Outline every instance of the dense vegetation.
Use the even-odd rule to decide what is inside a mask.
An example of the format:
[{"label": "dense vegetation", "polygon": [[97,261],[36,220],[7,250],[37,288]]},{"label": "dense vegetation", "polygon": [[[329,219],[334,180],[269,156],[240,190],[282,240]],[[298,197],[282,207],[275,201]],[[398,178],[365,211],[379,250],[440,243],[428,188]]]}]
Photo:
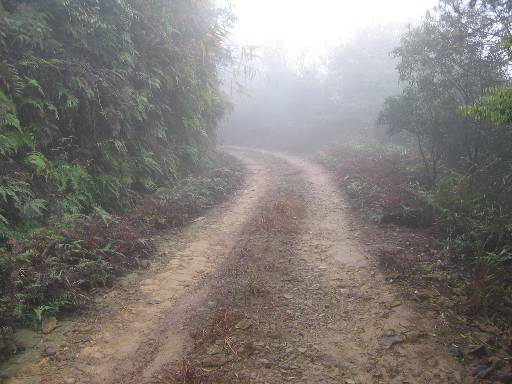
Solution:
[{"label": "dense vegetation", "polygon": [[512,133],[507,116],[512,105],[507,103],[510,58],[509,48],[512,7],[509,1],[463,1],[443,0],[426,18],[420,26],[409,31],[402,37],[401,44],[393,53],[398,59],[398,70],[404,87],[401,95],[387,99],[380,117],[380,122],[388,127],[392,134],[401,134],[413,141],[425,169],[420,180],[422,188],[426,190],[431,204],[444,231],[449,251],[459,260],[473,264],[474,291],[471,296],[471,307],[484,308],[492,301],[503,312],[509,314],[512,307],[510,269],[512,265],[512,201],[511,197]]},{"label": "dense vegetation", "polygon": [[118,271],[135,264],[148,248],[147,235],[153,228],[176,225],[217,199],[233,185],[233,174],[217,165],[212,147],[217,123],[227,105],[219,88],[218,69],[231,58],[223,43],[231,21],[230,14],[208,1],[171,0],[107,0],[103,1],[77,0],[0,0],[0,326],[22,319],[38,318],[63,306],[80,302],[86,289],[106,283]]}]

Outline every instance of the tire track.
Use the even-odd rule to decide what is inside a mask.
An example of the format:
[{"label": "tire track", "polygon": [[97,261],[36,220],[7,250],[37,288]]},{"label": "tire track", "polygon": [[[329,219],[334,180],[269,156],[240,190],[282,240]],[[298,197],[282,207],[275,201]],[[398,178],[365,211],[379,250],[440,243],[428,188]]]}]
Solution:
[{"label": "tire track", "polygon": [[178,232],[165,235],[158,244],[159,261],[135,279],[128,278],[99,301],[97,314],[87,319],[89,338],[77,341],[74,331],[84,325],[78,321],[67,324],[69,352],[64,359],[46,358],[36,364],[33,372],[7,383],[27,383],[39,376],[43,384],[155,383],[194,382],[194,376],[204,382],[227,383],[426,383],[469,382],[457,361],[447,354],[445,346],[433,334],[437,326],[436,320],[401,300],[379,272],[374,262],[354,235],[358,231],[350,222],[348,209],[335,185],[321,168],[303,159],[286,154],[239,148],[228,148],[229,152],[242,160],[248,169],[245,188],[229,202],[214,208],[202,219]]}]

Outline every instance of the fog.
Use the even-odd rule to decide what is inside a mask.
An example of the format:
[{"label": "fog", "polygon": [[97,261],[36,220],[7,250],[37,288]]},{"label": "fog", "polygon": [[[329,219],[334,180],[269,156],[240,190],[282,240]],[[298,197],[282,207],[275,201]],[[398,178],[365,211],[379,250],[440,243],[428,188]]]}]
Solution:
[{"label": "fog", "polygon": [[314,148],[337,138],[369,133],[375,129],[374,122],[385,98],[399,91],[398,76],[395,71],[396,61],[388,54],[399,40],[399,30],[391,26],[368,29],[357,33],[349,40],[332,50],[322,66],[309,65],[301,58],[290,59],[283,47],[278,45],[263,47],[261,57],[256,60],[254,78],[245,82],[243,92],[233,92],[233,110],[224,125],[223,133],[225,140],[246,145],[272,145],[294,149]]},{"label": "fog", "polygon": [[306,1],[281,1],[277,3],[266,0],[257,2],[239,0],[231,3],[237,20],[230,40],[239,47],[252,47],[253,55],[249,61],[245,56],[243,65],[249,68],[249,75],[226,79],[226,90],[231,100],[231,111],[220,128],[221,141],[235,144],[282,147],[292,149],[315,149],[334,140],[360,135],[379,134],[375,121],[386,97],[397,94],[400,90],[396,61],[390,53],[399,45],[401,34],[411,26],[417,24],[434,3],[433,1],[412,1],[399,0],[386,2]]},{"label": "fog", "polygon": [[316,55],[322,55],[341,41],[349,38],[357,31],[373,25],[396,23],[404,24],[417,22],[424,14],[426,10],[436,3],[432,0],[402,0],[382,1],[376,0],[360,2],[341,0],[321,0],[317,1],[305,0],[281,0],[277,1],[267,0],[252,1],[248,0],[233,0],[232,4],[237,20],[233,33],[233,37],[239,44],[263,46],[277,42],[286,50],[287,55],[294,56],[306,51]]}]

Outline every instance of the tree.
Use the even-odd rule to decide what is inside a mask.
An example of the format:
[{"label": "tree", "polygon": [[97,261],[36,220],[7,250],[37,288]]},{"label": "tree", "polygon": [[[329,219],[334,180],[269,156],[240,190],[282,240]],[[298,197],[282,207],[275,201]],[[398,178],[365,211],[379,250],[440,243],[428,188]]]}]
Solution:
[{"label": "tree", "polygon": [[[478,12],[486,14],[489,22],[494,27],[482,32],[487,41],[487,45],[493,50],[498,52],[505,57],[504,63],[510,63],[512,56],[512,32],[510,28],[512,17],[512,5],[509,1],[489,0],[484,0],[480,2],[473,2],[469,5]],[[489,120],[496,124],[503,125],[507,125],[512,124],[512,88],[507,84],[500,86],[493,86],[486,90],[486,94],[465,109],[467,115],[477,120]]]},{"label": "tree", "polygon": [[331,50],[327,63],[327,73],[325,81],[326,94],[326,104],[323,111],[327,116],[326,126],[322,130],[321,134],[330,134],[336,138],[363,135],[374,133],[375,121],[386,98],[399,92],[400,88],[396,71],[396,59],[389,54],[397,46],[402,29],[394,25],[388,25],[369,28],[357,32],[347,41]]},{"label": "tree", "polygon": [[[435,182],[434,164],[442,158],[447,165],[472,174],[485,162],[492,151],[487,134],[488,124],[469,119],[459,110],[462,106],[473,103],[481,97],[489,86],[503,83],[507,76],[503,55],[497,50],[488,47],[487,33],[493,29],[485,13],[479,12],[459,1],[446,0],[430,13],[419,27],[409,30],[402,38],[400,47],[393,52],[399,60],[398,68],[401,81],[407,85],[405,93],[414,94],[417,100],[415,105],[422,105],[411,113],[419,114],[414,128],[400,127],[402,131],[413,131],[416,138],[420,137],[429,144],[431,149],[428,161],[431,165],[427,169],[431,183]],[[393,120],[389,118],[389,107],[401,99],[395,99],[384,112],[381,121],[393,125]],[[425,149],[421,147],[421,140],[417,140],[419,151],[423,154]],[[406,111],[408,102],[406,97],[401,100],[407,104],[401,109]],[[398,131],[397,127],[390,126],[392,131]],[[433,149],[434,144],[440,148]]]},{"label": "tree", "polygon": [[389,126],[391,134],[402,132],[406,132],[413,137],[425,166],[427,182],[429,186],[435,185],[437,181],[439,163],[448,132],[448,128],[442,117],[446,112],[446,105],[443,104],[443,95],[435,95],[435,90],[431,88],[430,96],[425,94],[425,89],[419,90],[412,87],[407,87],[400,96],[391,97],[387,99],[378,119],[379,124]]}]

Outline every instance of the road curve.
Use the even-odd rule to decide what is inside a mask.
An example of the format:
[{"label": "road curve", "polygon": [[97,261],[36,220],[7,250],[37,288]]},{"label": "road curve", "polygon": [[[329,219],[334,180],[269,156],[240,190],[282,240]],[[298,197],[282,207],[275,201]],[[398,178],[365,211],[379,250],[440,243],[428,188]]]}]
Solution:
[{"label": "road curve", "polygon": [[[170,382],[164,380],[166,370],[184,359],[196,359],[201,365],[201,354],[207,356],[212,350],[211,345],[193,349],[196,323],[207,317],[221,301],[251,321],[251,327],[234,327],[229,339],[251,347],[253,351],[246,356],[232,349],[224,351],[227,358],[215,367],[217,382],[289,383],[432,383],[465,382],[459,365],[432,335],[437,320],[417,311],[414,306],[402,301],[379,272],[374,262],[354,235],[357,230],[342,196],[326,172],[308,160],[288,154],[231,147],[226,150],[243,162],[247,170],[245,185],[230,201],[216,207],[184,229],[165,234],[158,240],[156,257],[149,269],[123,278],[116,287],[99,298],[94,314],[67,322],[61,331],[62,339],[57,352],[34,362],[7,383],[82,384],[141,383]],[[294,220],[294,229],[289,233],[270,235],[254,227],[261,222],[262,210],[287,196],[299,196],[305,207],[304,215]],[[236,276],[221,274],[239,261],[234,254],[243,241],[244,246],[257,249],[254,270],[264,284],[265,295],[238,301]]]}]

